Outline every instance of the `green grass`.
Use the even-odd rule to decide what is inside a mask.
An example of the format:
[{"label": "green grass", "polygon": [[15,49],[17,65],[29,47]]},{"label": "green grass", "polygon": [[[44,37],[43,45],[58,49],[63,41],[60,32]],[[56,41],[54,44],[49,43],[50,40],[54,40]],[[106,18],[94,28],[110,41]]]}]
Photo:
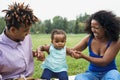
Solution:
[{"label": "green grass", "polygon": [[[87,68],[89,63],[85,60],[83,59],[75,59],[69,56],[67,56],[68,71],[69,76],[70,75],[74,75],[84,72]],[[33,48],[33,50],[36,50],[37,47],[41,45],[48,44],[49,45],[51,41],[50,36],[50,34],[32,34]],[[67,39],[66,46],[70,48],[74,47],[86,34],[67,34]],[[40,68],[42,67],[40,67],[42,62],[41,61],[37,61],[35,57],[34,61],[35,63],[35,69],[33,77],[35,78],[39,78],[41,75],[43,70]],[[116,61],[117,66],[119,71],[120,71],[120,64],[118,60],[119,60],[120,52],[117,56]],[[83,52],[87,55],[88,55],[88,51],[87,49]]]}]

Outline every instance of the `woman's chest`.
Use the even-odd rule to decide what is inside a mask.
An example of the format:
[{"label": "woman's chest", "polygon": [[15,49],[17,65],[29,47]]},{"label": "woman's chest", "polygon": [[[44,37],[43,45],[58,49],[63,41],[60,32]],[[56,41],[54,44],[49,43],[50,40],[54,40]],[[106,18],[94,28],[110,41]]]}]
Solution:
[{"label": "woman's chest", "polygon": [[99,55],[99,56],[103,56],[105,52],[107,49],[107,42],[102,42],[104,43],[101,42],[93,41],[90,46],[91,49],[93,53]]}]

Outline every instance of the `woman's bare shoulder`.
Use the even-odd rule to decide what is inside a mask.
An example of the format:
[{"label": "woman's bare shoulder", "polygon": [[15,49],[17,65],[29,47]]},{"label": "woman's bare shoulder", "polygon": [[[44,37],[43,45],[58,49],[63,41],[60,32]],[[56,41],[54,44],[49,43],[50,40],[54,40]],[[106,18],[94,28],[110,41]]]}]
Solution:
[{"label": "woman's bare shoulder", "polygon": [[82,39],[84,42],[88,42],[89,38],[90,40],[90,35],[87,35]]}]

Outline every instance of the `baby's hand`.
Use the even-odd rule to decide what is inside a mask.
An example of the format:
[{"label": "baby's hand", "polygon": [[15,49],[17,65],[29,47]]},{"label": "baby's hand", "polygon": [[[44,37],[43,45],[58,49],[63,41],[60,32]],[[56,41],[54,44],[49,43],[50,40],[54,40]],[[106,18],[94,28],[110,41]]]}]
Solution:
[{"label": "baby's hand", "polygon": [[73,57],[76,59],[82,58],[81,57],[80,51],[75,51],[77,50],[73,51],[72,56]]}]

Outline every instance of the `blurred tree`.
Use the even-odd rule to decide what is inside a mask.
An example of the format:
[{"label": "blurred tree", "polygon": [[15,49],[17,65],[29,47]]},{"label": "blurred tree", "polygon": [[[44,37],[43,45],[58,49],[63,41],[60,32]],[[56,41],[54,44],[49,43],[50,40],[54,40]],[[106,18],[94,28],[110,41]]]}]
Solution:
[{"label": "blurred tree", "polygon": [[0,34],[1,34],[6,25],[6,24],[3,17],[0,17]]},{"label": "blurred tree", "polygon": [[45,20],[44,23],[45,28],[46,26],[45,30],[45,33],[48,33],[46,34],[51,33],[52,28],[53,30],[52,24],[50,18],[49,20]]}]

